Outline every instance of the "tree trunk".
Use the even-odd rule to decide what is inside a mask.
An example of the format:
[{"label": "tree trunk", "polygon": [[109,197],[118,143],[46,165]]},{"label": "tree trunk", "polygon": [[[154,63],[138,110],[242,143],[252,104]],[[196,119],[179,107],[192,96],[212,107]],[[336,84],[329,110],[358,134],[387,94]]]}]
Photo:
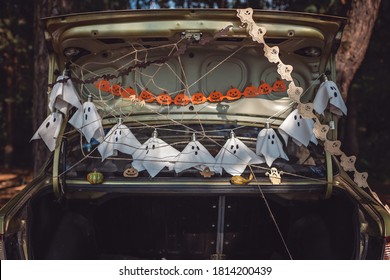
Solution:
[{"label": "tree trunk", "polygon": [[[352,0],[350,9],[348,13],[348,22],[345,28],[340,47],[336,55],[337,82],[344,99],[347,99],[348,91],[355,74],[364,59],[367,48],[369,44],[373,28],[378,15],[381,0]],[[349,96],[351,102],[348,102],[348,115],[345,123],[345,127],[341,128],[347,132],[340,134],[345,136],[343,149],[348,153],[357,155],[359,151],[357,136],[357,126],[355,98],[353,96]]]}]

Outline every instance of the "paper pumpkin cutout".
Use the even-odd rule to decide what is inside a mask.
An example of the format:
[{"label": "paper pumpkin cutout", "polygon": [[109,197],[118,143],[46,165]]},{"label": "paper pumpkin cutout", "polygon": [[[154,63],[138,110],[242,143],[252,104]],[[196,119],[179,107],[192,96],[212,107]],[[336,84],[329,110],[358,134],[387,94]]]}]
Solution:
[{"label": "paper pumpkin cutout", "polygon": [[328,125],[323,125],[317,120],[316,119],[314,126],[313,132],[316,138],[320,140],[325,141],[327,138],[327,134],[330,128]]},{"label": "paper pumpkin cutout", "polygon": [[49,108],[52,113],[57,109],[65,115],[67,115],[68,111],[71,106],[78,108],[80,108],[81,104],[78,96],[71,80],[68,76],[62,75],[57,78],[57,82],[53,87],[49,99]]},{"label": "paper pumpkin cutout", "polygon": [[211,171],[214,171],[215,160],[213,156],[209,152],[200,142],[196,140],[195,135],[193,135],[192,141],[185,147],[176,160],[174,167],[174,170],[178,173],[184,170],[194,167],[200,170],[204,170],[207,166]]},{"label": "paper pumpkin cutout", "polygon": [[269,84],[264,82],[265,81],[261,81],[261,83],[258,88],[257,90],[260,95],[269,94],[270,94],[272,90],[270,85]]},{"label": "paper pumpkin cutout", "polygon": [[117,151],[131,155],[141,146],[140,142],[136,138],[127,126],[123,124],[120,120],[119,123],[112,127],[110,131],[107,134],[102,142],[98,147],[100,153],[103,161],[108,157],[117,155]]},{"label": "paper pumpkin cutout", "polygon": [[320,86],[317,92],[316,96],[314,100],[314,108],[317,113],[322,114],[326,108],[329,102],[329,108],[331,112],[335,114],[340,116],[347,115],[347,108],[341,95],[336,85],[333,81],[329,81],[326,79]]},{"label": "paper pumpkin cutout", "polygon": [[284,81],[280,79],[276,79],[278,80],[274,82],[272,86],[272,91],[275,92],[285,92],[287,89],[287,87]]},{"label": "paper pumpkin cutout", "polygon": [[222,93],[223,92],[216,91],[214,91],[210,93],[208,97],[208,101],[211,102],[219,102],[223,101],[224,97]]},{"label": "paper pumpkin cutout", "polygon": [[345,171],[356,171],[355,167],[356,157],[357,156],[351,156],[349,157],[344,154],[342,154],[340,164]]},{"label": "paper pumpkin cutout", "polygon": [[138,177],[139,173],[138,170],[132,167],[125,169],[123,173],[123,176],[127,178],[131,178]]},{"label": "paper pumpkin cutout", "polygon": [[194,93],[191,98],[192,103],[195,105],[202,104],[206,102],[207,100],[207,98],[203,93],[199,92],[198,93]]},{"label": "paper pumpkin cutout", "polygon": [[173,101],[174,104],[178,106],[184,106],[188,105],[191,101],[190,97],[186,94],[184,93],[180,93],[176,95]]},{"label": "paper pumpkin cutout", "polygon": [[268,62],[274,63],[278,63],[280,62],[279,53],[279,48],[278,46],[270,47],[268,45],[264,45],[264,56],[270,61]]},{"label": "paper pumpkin cutout", "polygon": [[264,160],[257,155],[246,146],[240,139],[236,138],[232,131],[230,138],[224,145],[219,152],[215,158],[216,162],[215,168],[218,173],[222,174],[222,168],[228,173],[233,176],[242,174],[248,164],[257,164],[264,163]]},{"label": "paper pumpkin cutout", "polygon": [[72,125],[84,135],[89,144],[91,140],[93,138],[100,142],[104,139],[104,133],[101,121],[101,118],[97,111],[96,107],[92,101],[88,101],[83,104],[82,108],[78,109],[69,121],[70,124]]},{"label": "paper pumpkin cutout", "polygon": [[110,89],[110,93],[114,95],[115,96],[121,96],[121,92],[122,88],[119,84],[113,84]]},{"label": "paper pumpkin cutout", "polygon": [[273,129],[268,127],[261,130],[258,135],[257,139],[256,148],[256,154],[264,157],[266,162],[268,166],[271,166],[274,160],[278,158],[282,158],[286,160],[290,160],[286,154],[283,149],[283,146],[281,142]]},{"label": "paper pumpkin cutout", "polygon": [[300,103],[300,98],[303,93],[303,89],[301,87],[297,87],[294,83],[295,82],[290,82],[287,92],[289,97],[295,102]]},{"label": "paper pumpkin cutout", "polygon": [[227,92],[225,96],[226,99],[231,101],[240,99],[242,97],[242,93],[236,88],[232,86],[231,87]]},{"label": "paper pumpkin cutout", "polygon": [[243,93],[244,96],[248,98],[255,97],[259,94],[258,91],[257,87],[256,87],[251,84],[250,85],[246,87]]},{"label": "paper pumpkin cutout", "polygon": [[298,113],[298,109],[295,109],[283,122],[278,129],[287,146],[288,140],[289,135],[295,143],[299,146],[303,145],[306,146],[311,142],[318,144],[317,140],[314,135],[313,131],[314,125],[314,121],[311,119],[305,119]]},{"label": "paper pumpkin cutout", "polygon": [[109,82],[105,80],[101,80],[95,83],[95,87],[102,91],[106,92],[110,92],[111,88],[111,86]]},{"label": "paper pumpkin cutout", "polygon": [[170,105],[173,101],[172,97],[167,93],[165,92],[160,94],[156,97],[156,101],[161,105]]},{"label": "paper pumpkin cutout", "polygon": [[293,81],[291,74],[293,70],[293,66],[289,65],[285,65],[285,64],[280,62],[277,67],[277,71],[281,77],[283,79],[289,81]]},{"label": "paper pumpkin cutout", "polygon": [[138,170],[138,171],[147,170],[147,171],[151,177],[154,177],[165,167],[172,169],[174,165],[173,161],[176,159],[180,152],[162,140],[157,138],[157,134],[156,130],[151,138],[150,138],[143,144],[133,154],[133,161],[132,166]]},{"label": "paper pumpkin cutout", "polygon": [[151,103],[155,100],[155,96],[149,91],[146,89],[144,90],[143,90],[139,96],[139,99],[145,101],[147,103]]},{"label": "paper pumpkin cutout", "polygon": [[33,136],[30,141],[38,139],[42,139],[50,151],[54,151],[56,147],[56,143],[60,130],[62,124],[63,118],[62,114],[58,112],[53,112],[48,116],[40,126]]},{"label": "paper pumpkin cutout", "polygon": [[137,94],[135,90],[133,88],[129,87],[124,89],[121,88],[120,91],[120,96],[125,99],[131,98],[133,96],[137,96]]}]

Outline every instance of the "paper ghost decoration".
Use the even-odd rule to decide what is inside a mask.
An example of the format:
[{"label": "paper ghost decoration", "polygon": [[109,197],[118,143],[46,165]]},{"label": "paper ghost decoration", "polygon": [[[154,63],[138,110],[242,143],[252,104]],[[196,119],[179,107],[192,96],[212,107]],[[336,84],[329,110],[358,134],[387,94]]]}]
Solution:
[{"label": "paper ghost decoration", "polygon": [[280,62],[277,67],[277,71],[281,78],[282,79],[289,81],[293,81],[291,74],[293,70],[293,66],[284,64],[285,63]]},{"label": "paper ghost decoration", "polygon": [[242,174],[248,164],[257,164],[264,163],[264,159],[263,159],[257,155],[246,146],[242,141],[235,137],[234,132],[231,132],[231,137],[224,145],[219,152],[215,158],[216,160],[216,172],[222,173],[222,168],[228,173],[234,176]]},{"label": "paper ghost decoration", "polygon": [[193,134],[192,141],[185,147],[176,160],[174,167],[174,170],[178,173],[184,170],[194,167],[200,170],[204,170],[207,166],[211,171],[214,171],[215,159],[209,152],[200,142],[196,140],[195,134]]},{"label": "paper ghost decoration", "polygon": [[157,137],[157,131],[154,131],[152,136],[133,153],[133,161],[132,166],[139,171],[145,170],[145,168],[151,177],[155,177],[164,167],[168,167],[170,170],[173,169],[174,165],[173,161],[177,158],[180,153],[179,151]]},{"label": "paper ghost decoration", "polygon": [[288,96],[295,102],[300,103],[300,98],[303,93],[303,88],[301,87],[296,86],[294,82],[290,82],[287,92]]},{"label": "paper ghost decoration", "polygon": [[87,102],[83,102],[82,108],[78,109],[69,121],[70,124],[72,125],[84,135],[89,144],[91,140],[94,137],[97,141],[102,142],[104,135],[101,119],[94,104],[91,100],[91,97],[89,97]]},{"label": "paper ghost decoration", "polygon": [[78,108],[82,106],[79,100],[78,94],[77,94],[72,82],[70,78],[66,75],[58,76],[57,80],[51,91],[49,99],[49,108],[52,113],[57,109],[65,115],[67,115],[69,107],[72,106]]},{"label": "paper ghost decoration", "polygon": [[311,119],[305,119],[298,113],[298,109],[293,110],[289,116],[285,119],[278,129],[279,132],[283,138],[287,146],[288,140],[289,135],[298,146],[302,145],[307,146],[311,140],[314,144],[318,143],[316,138],[313,132],[314,125],[314,121]]},{"label": "paper ghost decoration", "polygon": [[266,28],[258,26],[259,25],[253,24],[252,24],[249,29],[249,34],[252,38],[252,40],[257,42],[260,43],[264,44],[265,43],[264,38],[264,36],[266,32]]},{"label": "paper ghost decoration", "polygon": [[314,109],[317,113],[322,114],[326,108],[329,102],[329,107],[331,112],[335,114],[340,116],[347,115],[347,108],[339,91],[336,85],[333,81],[329,81],[326,77],[325,80],[320,86],[317,92],[316,96],[314,100]]},{"label": "paper ghost decoration", "polygon": [[279,56],[279,47],[277,46],[270,47],[266,45],[264,45],[264,55],[267,59],[268,57],[269,62],[273,63],[277,63],[281,62]]},{"label": "paper ghost decoration", "polygon": [[119,120],[119,123],[112,127],[105,137],[102,143],[97,147],[102,157],[103,162],[107,157],[112,156],[116,156],[118,151],[131,155],[141,146],[140,142],[136,138],[127,126],[123,124],[121,120]]},{"label": "paper ghost decoration", "polygon": [[237,11],[237,15],[240,19],[243,24],[252,24],[254,22],[252,18],[253,14],[253,9],[251,8],[248,8],[244,9],[238,9]]},{"label": "paper ghost decoration", "polygon": [[55,150],[57,138],[59,134],[63,119],[62,113],[58,112],[54,112],[50,114],[40,126],[33,136],[30,141],[38,139],[42,139],[51,152]]},{"label": "paper ghost decoration", "polygon": [[256,149],[256,154],[265,158],[267,165],[271,167],[274,160],[278,158],[282,158],[286,160],[290,160],[284,151],[282,143],[279,139],[274,130],[274,129],[270,128],[269,123],[267,123],[265,128],[260,131],[257,138]]}]

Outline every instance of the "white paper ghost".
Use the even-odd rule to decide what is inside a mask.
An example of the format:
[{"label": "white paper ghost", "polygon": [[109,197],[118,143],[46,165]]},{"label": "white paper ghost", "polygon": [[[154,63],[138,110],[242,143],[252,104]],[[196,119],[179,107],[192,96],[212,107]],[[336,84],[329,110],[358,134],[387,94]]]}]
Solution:
[{"label": "white paper ghost", "polygon": [[133,161],[132,166],[139,171],[141,171],[146,169],[151,177],[155,177],[164,167],[168,167],[171,171],[174,165],[173,161],[177,158],[180,153],[179,151],[157,137],[157,133],[158,132],[154,131],[153,136],[150,138],[143,144],[133,154]]},{"label": "white paper ghost", "polygon": [[175,171],[178,173],[184,170],[194,167],[200,170],[204,170],[205,167],[209,167],[210,170],[214,172],[216,170],[214,169],[215,163],[215,159],[209,152],[200,142],[196,140],[195,133],[191,142],[185,147],[176,160],[174,167]]},{"label": "white paper ghost", "polygon": [[313,132],[314,125],[314,121],[311,119],[305,119],[298,113],[298,109],[293,110],[289,116],[285,119],[278,129],[284,140],[287,146],[288,140],[289,135],[298,146],[302,145],[307,146],[311,140],[314,144],[318,143],[316,138]]},{"label": "white paper ghost", "polygon": [[57,138],[59,134],[63,119],[62,113],[58,112],[53,112],[48,116],[35,133],[31,139],[31,140],[42,139],[46,145],[49,149],[51,151],[55,150]]},{"label": "white paper ghost", "polygon": [[340,116],[347,115],[347,108],[339,91],[336,85],[333,81],[329,81],[326,79],[320,86],[314,100],[314,109],[317,113],[322,114],[326,108],[329,102],[330,107],[330,111],[335,114]]},{"label": "white paper ghost", "polygon": [[51,112],[54,112],[56,108],[66,116],[71,105],[77,108],[81,108],[81,104],[78,96],[70,78],[66,75],[62,75],[57,78],[57,82],[53,87],[49,99],[49,103],[48,105]]},{"label": "white paper ghost", "polygon": [[248,164],[257,164],[264,163],[264,160],[257,155],[246,146],[242,141],[235,137],[234,133],[231,131],[231,137],[225,144],[221,149],[215,158],[216,160],[216,172],[222,173],[222,168],[228,173],[234,176],[242,174]]},{"label": "white paper ghost", "polygon": [[264,55],[267,59],[268,57],[269,62],[273,63],[277,63],[281,62],[280,58],[279,57],[279,47],[277,46],[269,47],[268,45],[264,45]]},{"label": "white paper ghost", "polygon": [[97,141],[102,142],[104,138],[104,133],[103,129],[100,115],[99,115],[95,106],[89,97],[89,99],[87,102],[83,103],[82,108],[78,109],[68,122],[81,132],[85,137],[89,144],[92,138],[95,138]]},{"label": "white paper ghost", "polygon": [[256,148],[256,154],[264,157],[268,166],[271,166],[274,160],[278,158],[282,158],[286,160],[290,160],[286,154],[283,149],[283,146],[281,142],[273,129],[269,127],[268,123],[266,127],[259,132],[257,139]]},{"label": "white paper ghost", "polygon": [[119,123],[112,127],[105,137],[102,143],[97,147],[102,157],[103,162],[107,157],[112,156],[116,156],[118,151],[131,155],[141,146],[140,142],[136,138],[127,126],[123,124],[120,119]]},{"label": "white paper ghost", "polygon": [[265,43],[264,38],[265,32],[266,34],[266,29],[265,27],[261,27],[255,24],[252,24],[249,28],[249,34],[252,38],[252,40],[257,42],[260,43],[264,44]]},{"label": "white paper ghost", "polygon": [[293,70],[293,66],[284,64],[285,63],[280,62],[277,67],[277,71],[281,78],[287,81],[293,81],[291,74]]},{"label": "white paper ghost", "polygon": [[251,8],[247,8],[245,9],[237,9],[237,15],[240,19],[243,24],[250,24],[254,22],[252,17],[253,15],[253,9]]}]

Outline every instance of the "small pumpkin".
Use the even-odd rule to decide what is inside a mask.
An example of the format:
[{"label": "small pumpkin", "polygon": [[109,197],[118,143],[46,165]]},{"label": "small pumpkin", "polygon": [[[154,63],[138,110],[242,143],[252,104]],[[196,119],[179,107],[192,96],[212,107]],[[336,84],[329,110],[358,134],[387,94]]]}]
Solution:
[{"label": "small pumpkin", "polygon": [[144,100],[145,102],[150,103],[154,101],[155,100],[155,96],[152,93],[146,89],[142,91],[139,97],[140,100]]},{"label": "small pumpkin", "polygon": [[101,80],[99,81],[94,84],[96,88],[100,89],[100,90],[105,92],[109,92],[111,88],[110,82],[109,82],[105,80]]},{"label": "small pumpkin", "polygon": [[187,94],[183,93],[178,93],[180,94],[177,94],[173,101],[174,104],[180,106],[184,106],[190,103],[191,101],[191,100]]},{"label": "small pumpkin", "polygon": [[269,84],[262,80],[261,83],[258,88],[258,93],[261,95],[270,94],[272,90],[270,85]]},{"label": "small pumpkin", "polygon": [[164,92],[160,94],[156,97],[156,100],[159,104],[164,105],[170,105],[173,101],[172,97],[168,94],[168,93]]},{"label": "small pumpkin", "polygon": [[207,97],[202,93],[200,92],[196,92],[198,93],[193,94],[191,98],[191,100],[194,105],[201,104],[205,103],[207,101]]},{"label": "small pumpkin", "polygon": [[248,98],[255,97],[259,94],[258,91],[257,87],[256,87],[251,84],[250,85],[246,87],[243,93],[244,96]]},{"label": "small pumpkin", "polygon": [[282,79],[276,79],[278,80],[274,82],[272,87],[272,91],[277,92],[283,92],[287,90],[287,87],[285,83]]},{"label": "small pumpkin", "polygon": [[209,94],[208,99],[209,102],[218,102],[223,101],[224,97],[222,93],[223,92],[215,91],[215,90]]},{"label": "small pumpkin", "polygon": [[139,173],[138,170],[133,167],[129,167],[131,168],[127,168],[123,173],[123,176],[126,177],[138,177]]},{"label": "small pumpkin", "polygon": [[121,96],[121,86],[118,84],[113,84],[110,89],[110,93],[114,95],[115,96]]},{"label": "small pumpkin", "polygon": [[87,174],[87,181],[91,184],[100,184],[104,181],[104,177],[103,174],[95,170],[94,171]]},{"label": "small pumpkin", "polygon": [[131,97],[131,96],[135,96],[137,95],[135,90],[131,87],[127,87],[129,88],[122,89],[120,90],[120,94],[122,98],[127,99]]},{"label": "small pumpkin", "polygon": [[236,88],[232,86],[231,87],[227,92],[225,96],[226,99],[231,101],[240,99],[242,97],[242,93]]}]

